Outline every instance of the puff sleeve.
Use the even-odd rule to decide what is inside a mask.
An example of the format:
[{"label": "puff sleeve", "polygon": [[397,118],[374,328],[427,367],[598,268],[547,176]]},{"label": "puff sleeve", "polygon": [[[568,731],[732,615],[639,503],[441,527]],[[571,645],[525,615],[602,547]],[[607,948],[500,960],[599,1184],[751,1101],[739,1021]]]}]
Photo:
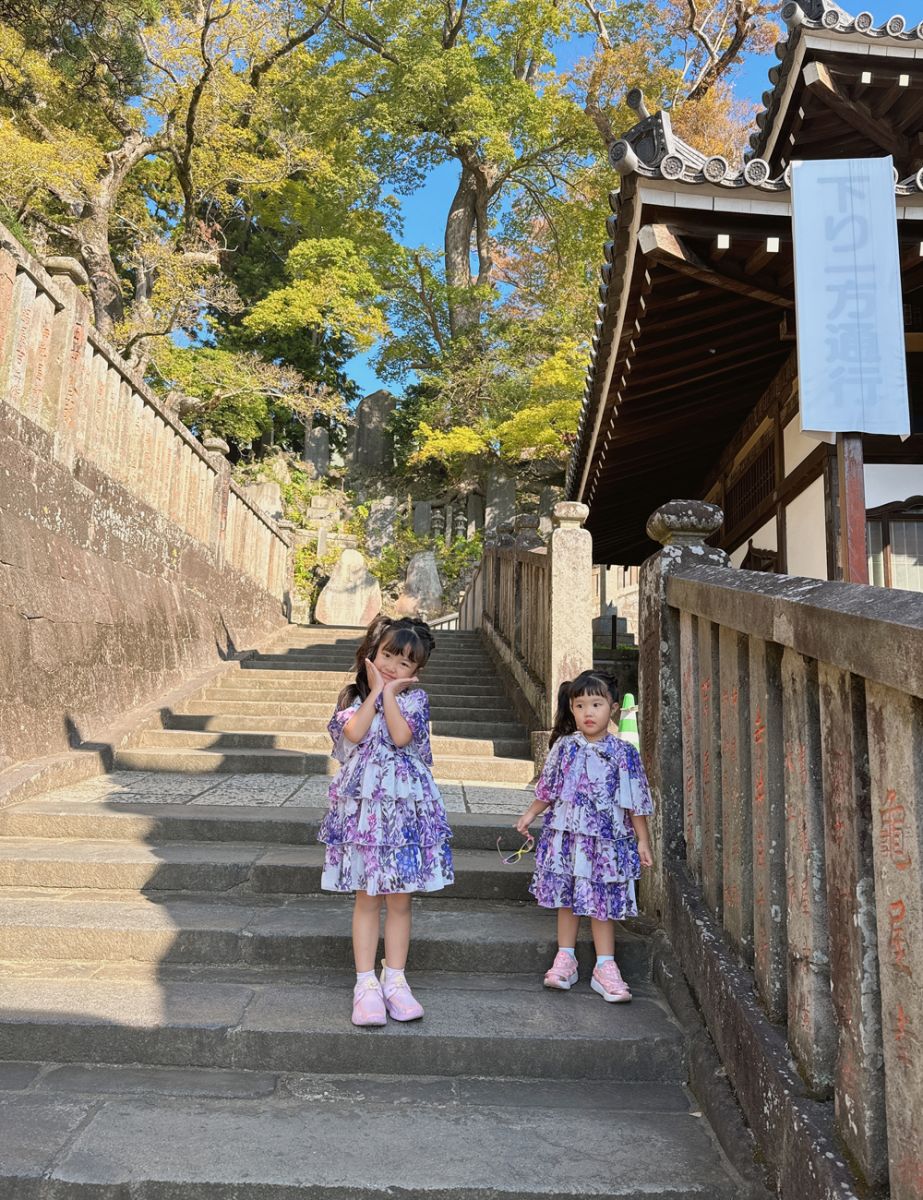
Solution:
[{"label": "puff sleeve", "polygon": [[333,743],[332,756],[337,762],[344,763],[358,747],[359,743],[352,743],[344,734],[344,729],[346,725],[361,705],[361,699],[356,699],[352,704],[345,708],[336,710],[330,720],[327,727]]},{"label": "puff sleeve", "polygon": [[430,711],[428,694],[420,688],[408,692],[400,693],[398,697],[398,706],[412,733],[412,747],[426,765],[432,766],[433,760],[430,739]]},{"label": "puff sleeve", "polygon": [[618,764],[618,789],[617,802],[619,807],[639,815],[650,815],[654,809],[645,770],[640,755],[635,747],[629,743],[620,740],[619,745],[621,752]]},{"label": "puff sleeve", "polygon": [[549,751],[540,777],[535,786],[535,795],[536,799],[547,804],[552,804],[559,798],[563,779],[564,756],[567,743],[567,738],[560,738]]}]

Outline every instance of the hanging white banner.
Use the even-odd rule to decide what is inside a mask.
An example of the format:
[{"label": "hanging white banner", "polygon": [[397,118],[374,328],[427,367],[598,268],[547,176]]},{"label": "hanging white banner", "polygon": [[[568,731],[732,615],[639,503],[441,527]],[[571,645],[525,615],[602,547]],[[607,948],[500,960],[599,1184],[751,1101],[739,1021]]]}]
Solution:
[{"label": "hanging white banner", "polygon": [[803,431],[821,436],[825,432],[859,432],[908,436],[910,432],[901,282],[892,158],[793,162],[791,171],[798,361],[801,424]]}]

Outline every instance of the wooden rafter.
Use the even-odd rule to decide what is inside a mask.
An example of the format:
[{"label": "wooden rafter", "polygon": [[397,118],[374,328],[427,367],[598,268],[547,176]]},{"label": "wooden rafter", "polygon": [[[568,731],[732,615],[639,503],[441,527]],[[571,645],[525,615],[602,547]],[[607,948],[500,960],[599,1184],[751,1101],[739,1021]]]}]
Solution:
[{"label": "wooden rafter", "polygon": [[906,139],[900,136],[892,126],[875,116],[864,102],[851,99],[844,89],[840,87],[824,64],[816,61],[808,64],[803,71],[804,84],[809,92],[853,129],[903,161],[909,155],[909,146]]},{"label": "wooden rafter", "polygon": [[713,286],[740,294],[755,300],[786,308],[794,307],[793,299],[760,287],[751,280],[736,275],[726,269],[718,270],[701,259],[665,225],[644,225],[639,232],[638,246],[650,261],[658,263],[672,270]]}]

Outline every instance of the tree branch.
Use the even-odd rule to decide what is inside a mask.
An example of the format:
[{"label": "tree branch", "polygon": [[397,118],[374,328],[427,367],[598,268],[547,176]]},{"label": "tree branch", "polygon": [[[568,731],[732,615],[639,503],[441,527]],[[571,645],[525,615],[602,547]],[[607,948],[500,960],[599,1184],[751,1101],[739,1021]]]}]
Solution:
[{"label": "tree branch", "polygon": [[250,86],[256,90],[260,85],[263,76],[268,73],[278,61],[309,40],[320,30],[332,11],[334,6],[332,1],[321,10],[320,15],[316,21],[304,31],[290,38],[260,62],[253,66],[250,73],[249,80]]}]

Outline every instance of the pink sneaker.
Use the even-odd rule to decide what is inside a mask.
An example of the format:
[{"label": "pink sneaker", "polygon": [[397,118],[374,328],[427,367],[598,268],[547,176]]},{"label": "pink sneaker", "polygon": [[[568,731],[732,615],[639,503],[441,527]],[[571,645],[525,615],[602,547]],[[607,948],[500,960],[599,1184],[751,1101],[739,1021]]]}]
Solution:
[{"label": "pink sneaker", "polygon": [[381,982],[384,1004],[390,1017],[396,1021],[407,1022],[421,1018],[424,1014],[424,1009],[415,998],[410,990],[403,972],[392,972],[388,979],[386,964],[383,959]]},{"label": "pink sneaker", "polygon": [[560,990],[569,990],[578,979],[578,964],[574,956],[563,950],[559,950],[550,969],[546,973],[544,977],[544,987]]},{"label": "pink sneaker", "polygon": [[375,1026],[385,1026],[387,1021],[384,996],[378,980],[373,976],[355,984],[352,1016],[351,1020],[354,1025],[362,1027]]},{"label": "pink sneaker", "polygon": [[613,961],[608,961],[594,968],[590,985],[593,990],[603,996],[604,1000],[615,1003],[623,1003],[631,1001],[632,997],[629,989],[622,977],[617,964]]}]

